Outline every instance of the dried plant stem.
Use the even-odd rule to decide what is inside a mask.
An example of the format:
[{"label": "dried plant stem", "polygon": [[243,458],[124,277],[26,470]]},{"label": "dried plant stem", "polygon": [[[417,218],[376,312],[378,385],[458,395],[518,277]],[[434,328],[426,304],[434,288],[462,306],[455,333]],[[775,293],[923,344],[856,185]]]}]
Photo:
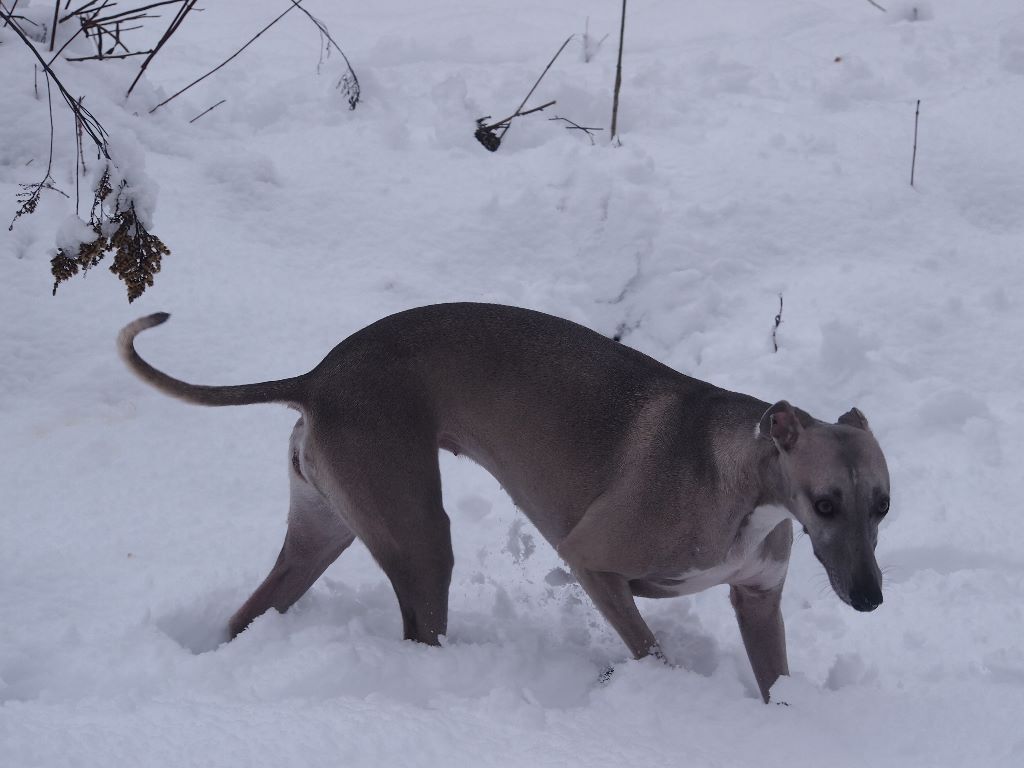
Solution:
[{"label": "dried plant stem", "polygon": [[596,127],[590,127],[581,125],[567,118],[555,115],[557,116],[549,118],[549,121],[562,121],[569,124],[565,126],[566,130],[578,130],[587,134],[590,139],[592,145],[595,143],[593,133],[595,131],[600,131],[604,128]]},{"label": "dried plant stem", "polygon": [[50,81],[48,77],[46,82],[47,86],[48,111],[49,121],[49,138],[48,161],[43,185],[46,185],[46,180],[51,179],[54,143],[54,128],[53,111]]},{"label": "dried plant stem", "polygon": [[[544,69],[518,107],[515,113],[505,120],[511,121],[512,118],[526,114],[522,110],[528,100],[536,89],[555,61],[575,35],[570,35],[563,43]],[[503,138],[511,124],[510,121],[503,129],[498,136],[499,139]],[[495,126],[500,125],[503,121],[499,121]],[[540,107],[530,112],[545,108]],[[543,106],[549,106],[549,104]]]},{"label": "dried plant stem", "polygon": [[568,130],[580,130],[585,132],[600,131],[605,129],[598,127],[590,127],[581,125],[567,118],[556,115],[548,119],[552,121],[562,121],[568,123],[568,125],[564,127]]},{"label": "dried plant stem", "polygon": [[[264,27],[238,50],[214,68],[192,82],[152,108],[148,111],[152,113],[179,96],[222,68],[239,55],[257,39],[261,36],[286,15],[299,6],[300,0],[296,1]],[[193,5],[195,0],[192,0]]]},{"label": "dried plant stem", "polygon": [[617,136],[617,116],[622,77],[622,62],[624,38],[624,30],[626,15],[626,0],[622,0],[622,11],[620,27],[620,34],[616,72],[613,97],[613,105],[610,134],[610,138],[614,141]]},{"label": "dried plant stem", "polygon": [[197,115],[189,121],[190,124],[195,122],[205,115],[210,112],[217,107],[226,102],[227,98],[224,98],[214,104],[202,112]]},{"label": "dried plant stem", "polygon": [[58,23],[60,4],[60,0],[55,0],[54,7],[54,12],[51,30],[49,49],[50,53],[54,50],[55,44],[56,34]]},{"label": "dried plant stem", "polygon": [[783,297],[781,293],[779,295],[779,301],[780,305],[779,310],[774,319],[774,324],[772,332],[772,339],[774,351],[777,353],[779,348],[777,337],[777,331],[782,322],[783,302]]},{"label": "dried plant stem", "polygon": [[47,189],[68,197],[66,193],[56,187],[51,174],[52,170],[54,139],[54,129],[52,99],[49,77],[47,80],[47,89],[50,132],[49,139],[48,161],[44,176],[41,181],[33,184],[20,184],[22,191],[16,196],[21,205],[14,216],[7,231],[12,231],[15,223],[21,216],[33,213],[36,209],[40,200],[42,191]]},{"label": "dried plant stem", "polygon": [[52,65],[64,50],[84,31],[85,27],[83,26],[78,29],[53,55],[49,60],[47,64]]},{"label": "dried plant stem", "polygon": [[342,57],[345,63],[352,81],[349,98],[350,109],[354,110],[360,99],[361,88],[357,77],[347,56],[331,35],[326,26],[321,20],[315,17],[306,9],[300,5],[301,0],[290,0],[295,8],[301,11],[317,28],[320,33],[335,49]]},{"label": "dried plant stem", "polygon": [[[59,19],[59,23],[63,23],[77,15],[81,15],[89,11],[99,0],[89,0],[74,10],[67,13]],[[95,9],[98,11],[110,4],[108,0],[104,0],[100,9]],[[65,3],[65,10],[67,10],[69,3]]]},{"label": "dried plant stem", "polygon": [[142,63],[138,72],[129,87],[126,93],[126,98],[131,95],[132,91],[144,73],[150,63],[170,37],[174,34],[183,22],[185,18],[192,10],[198,0],[183,0],[182,6],[178,11],[168,27],[158,42],[148,54],[146,59]]},{"label": "dried plant stem", "polygon": [[524,116],[536,112],[541,111],[557,103],[554,99],[537,107],[523,111],[519,111],[488,126],[484,126],[484,130],[493,130],[503,126],[507,129],[508,125],[514,118]]},{"label": "dried plant stem", "polygon": [[[183,0],[161,0],[143,6],[133,7],[124,11],[116,12],[104,17],[98,18],[93,17],[91,21],[100,24],[121,19],[121,21],[142,18],[156,18],[156,16],[150,15],[144,15],[144,12],[162,6],[180,3]],[[61,21],[65,21],[75,15],[79,15],[89,7],[90,3],[83,7],[64,17]],[[105,2],[97,12],[113,4]]]},{"label": "dried plant stem", "polygon": [[53,81],[70,109],[81,122],[83,128],[97,147],[98,152],[104,157],[109,159],[109,149],[107,139],[107,132],[90,111],[75,100],[71,95],[32,42],[28,38],[17,24],[12,21],[10,14],[0,10],[0,17],[12,22],[10,26],[30,50],[38,61],[48,79]]},{"label": "dried plant stem", "polygon": [[[0,9],[4,10],[12,19],[20,0],[14,0],[11,7],[10,11],[6,11],[3,5],[0,1]],[[9,20],[7,16],[4,16],[4,27],[13,22]],[[37,26],[35,23],[22,17],[18,17],[33,24],[33,26]]]},{"label": "dried plant stem", "polygon": [[[152,53],[152,49],[148,50],[131,52],[122,54],[109,54],[102,57],[104,60],[125,59],[137,56],[144,56]],[[65,61],[76,62],[91,60],[96,60],[101,58],[95,55],[79,57],[66,57]]]},{"label": "dried plant stem", "polygon": [[914,187],[914,182],[916,163],[916,157],[920,104],[920,100],[917,100],[916,104],[914,134],[912,160],[912,164],[910,182],[911,187]]}]

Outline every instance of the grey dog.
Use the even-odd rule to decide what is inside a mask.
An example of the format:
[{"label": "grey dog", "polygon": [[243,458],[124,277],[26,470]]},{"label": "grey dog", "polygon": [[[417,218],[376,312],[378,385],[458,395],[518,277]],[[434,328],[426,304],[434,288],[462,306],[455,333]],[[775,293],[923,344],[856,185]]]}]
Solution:
[{"label": "grey dog", "polygon": [[120,331],[119,354],[136,374],[163,392],[192,403],[215,406],[279,402],[301,412],[290,439],[290,505],[285,542],[270,574],[228,622],[232,638],[268,609],[287,610],[358,536],[394,585],[406,638],[434,645],[445,632],[453,557],[448,517],[442,505],[438,449],[469,457],[489,471],[570,567],[577,580],[635,657],[664,656],[633,600],[689,594],[727,583],[743,641],[763,700],[788,666],[780,602],[792,544],[792,518],[804,527],[838,597],[858,611],[871,611],[882,603],[881,576],[874,554],[879,522],[890,506],[886,460],[862,413],[854,407],[834,424],[819,421],[782,400],[774,405],[688,377],[635,350],[570,321],[533,311],[499,305],[456,303],[421,307],[387,317],[342,340],[313,371],[293,378],[238,386],[196,386],[171,377],[141,359],[133,346],[137,333],[167,321],[166,312],[140,318]]}]

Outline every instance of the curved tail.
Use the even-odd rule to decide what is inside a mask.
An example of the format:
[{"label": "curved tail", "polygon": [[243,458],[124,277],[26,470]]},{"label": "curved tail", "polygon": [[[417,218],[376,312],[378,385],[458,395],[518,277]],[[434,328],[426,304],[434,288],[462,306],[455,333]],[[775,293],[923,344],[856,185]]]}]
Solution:
[{"label": "curved tail", "polygon": [[222,386],[194,385],[174,378],[156,369],[140,357],[134,347],[134,339],[142,331],[164,323],[171,316],[167,313],[160,312],[137,319],[120,330],[117,341],[118,352],[127,365],[142,379],[166,394],[192,403],[211,406],[242,405],[275,402],[285,403],[301,410],[304,399],[303,377],[242,385]]}]

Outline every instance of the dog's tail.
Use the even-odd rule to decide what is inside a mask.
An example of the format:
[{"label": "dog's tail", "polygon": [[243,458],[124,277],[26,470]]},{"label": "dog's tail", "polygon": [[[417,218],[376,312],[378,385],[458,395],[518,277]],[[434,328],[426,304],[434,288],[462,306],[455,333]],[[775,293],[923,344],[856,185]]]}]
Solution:
[{"label": "dog's tail", "polygon": [[139,377],[164,393],[191,403],[212,406],[241,405],[275,402],[285,403],[301,411],[304,399],[303,377],[242,385],[222,386],[194,385],[172,377],[156,369],[140,357],[134,347],[134,339],[142,331],[164,323],[171,315],[161,312],[140,318],[124,327],[118,335],[117,344],[120,356]]}]

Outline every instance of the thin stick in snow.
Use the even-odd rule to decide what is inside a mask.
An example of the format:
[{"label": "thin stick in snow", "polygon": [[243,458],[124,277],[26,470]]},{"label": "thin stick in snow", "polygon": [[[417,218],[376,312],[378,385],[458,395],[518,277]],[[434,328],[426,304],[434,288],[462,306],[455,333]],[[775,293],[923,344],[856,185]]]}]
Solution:
[{"label": "thin stick in snow", "polygon": [[917,139],[918,133],[918,127],[920,107],[920,100],[917,100],[915,114],[914,138],[913,145],[912,164],[910,182],[912,188],[914,185],[914,181],[916,162]]},{"label": "thin stick in snow", "polygon": [[[355,109],[360,100],[361,92],[361,87],[357,77],[347,56],[331,35],[326,26],[321,20],[315,17],[306,9],[300,6],[301,0],[290,0],[317,28],[321,36],[321,40],[326,39],[328,43],[326,49],[329,56],[331,44],[342,57],[347,69],[347,73],[341,77],[336,86],[346,96],[351,111]],[[323,46],[321,52],[321,61],[318,65],[317,71],[319,75],[323,55]]]},{"label": "thin stick in snow", "polygon": [[774,347],[776,352],[778,351],[778,327],[782,325],[782,294],[778,294],[778,314],[775,315],[775,325],[771,332],[771,345]]},{"label": "thin stick in snow", "polygon": [[514,114],[509,116],[490,125],[481,126],[483,130],[492,131],[500,127],[507,128],[512,119],[531,114],[538,111],[541,111],[557,103],[555,100],[552,100],[532,109],[523,111],[518,111]]},{"label": "thin stick in snow", "polygon": [[197,115],[189,121],[190,124],[195,122],[202,117],[217,107],[226,102],[226,98],[224,98],[202,112]]},{"label": "thin stick in snow", "polygon": [[147,57],[142,63],[138,72],[129,87],[126,93],[126,98],[131,95],[134,88],[141,78],[148,66],[172,35],[176,32],[187,16],[193,9],[198,0],[184,0],[181,7],[178,11],[165,32],[155,46],[148,53]]},{"label": "thin stick in snow", "polygon": [[[514,113],[508,117],[489,125],[485,122],[491,118],[490,114],[476,120],[477,128],[474,133],[475,138],[489,151],[494,152],[498,149],[514,118],[542,110],[556,103],[554,99],[538,107],[524,111],[526,103],[550,68],[575,35],[570,35],[563,43],[537,79]],[[500,128],[500,133],[494,133]]]},{"label": "thin stick in snow", "polygon": [[298,6],[298,1],[290,6],[270,22],[240,48],[234,53],[214,68],[181,89],[149,110],[149,113],[152,113],[172,100],[193,87],[222,68],[240,54],[282,18],[293,10]]},{"label": "thin stick in snow", "polygon": [[59,16],[60,2],[59,0],[55,0],[54,12],[49,45],[49,50],[51,53],[54,49],[55,45],[56,34]]},{"label": "thin stick in snow", "polygon": [[[512,117],[521,115],[523,108],[530,97],[536,89],[555,61],[571,40],[574,35],[570,35],[563,43],[542,72],[521,103]],[[504,136],[510,126],[511,117],[509,122],[498,136],[499,140]]]},{"label": "thin stick in snow", "polygon": [[549,121],[563,121],[569,124],[564,127],[568,130],[578,130],[586,133],[589,137],[592,145],[595,143],[593,135],[593,131],[600,131],[604,128],[596,127],[589,127],[581,125],[567,118],[556,116],[549,118]]},{"label": "thin stick in snow", "polygon": [[13,30],[30,50],[41,66],[42,70],[58,89],[68,106],[75,115],[88,135],[96,145],[98,151],[104,158],[109,159],[109,148],[106,131],[89,110],[80,105],[73,97],[54,72],[32,42],[25,34],[18,24],[13,23],[13,17],[0,5],[0,17],[9,23]]},{"label": "thin stick in snow", "polygon": [[622,13],[620,27],[620,34],[613,100],[613,105],[610,134],[610,138],[614,141],[617,135],[617,115],[619,103],[619,99],[622,77],[622,60],[624,36],[624,30],[626,14],[626,0],[622,0]]}]

